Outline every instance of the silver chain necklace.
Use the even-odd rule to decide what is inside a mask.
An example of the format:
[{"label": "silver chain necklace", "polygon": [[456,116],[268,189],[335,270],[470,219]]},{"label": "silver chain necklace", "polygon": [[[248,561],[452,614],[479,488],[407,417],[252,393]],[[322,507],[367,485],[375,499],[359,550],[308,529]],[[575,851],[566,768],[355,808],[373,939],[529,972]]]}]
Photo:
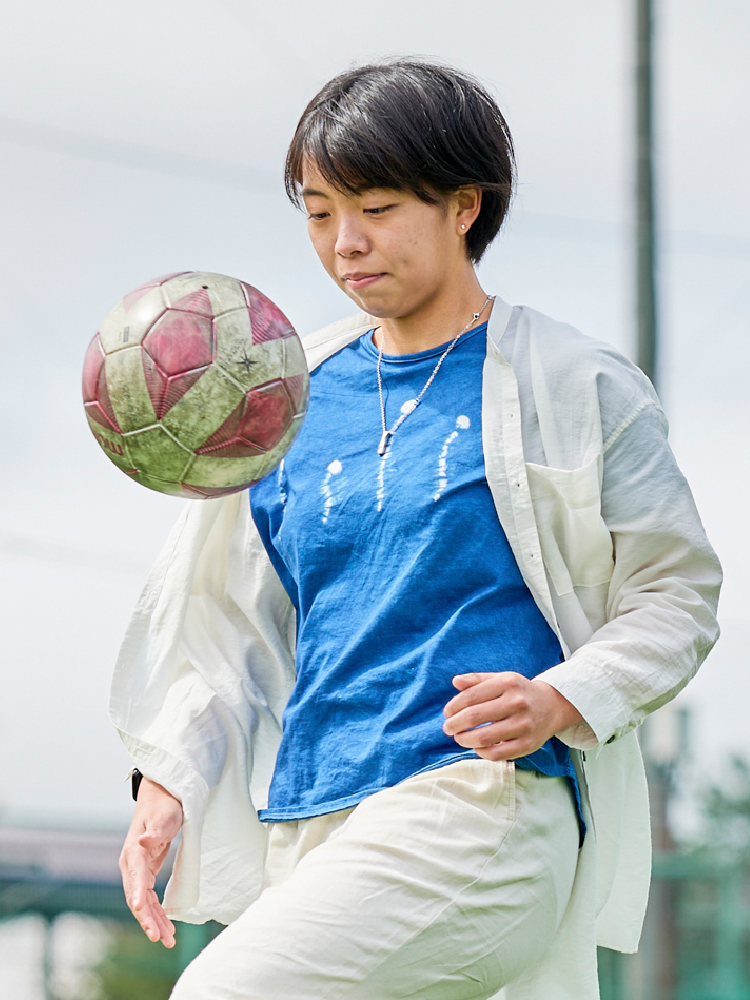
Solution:
[{"label": "silver chain necklace", "polygon": [[479,311],[474,313],[468,323],[456,336],[439,358],[435,367],[416,398],[407,402],[402,409],[402,413],[391,428],[387,429],[382,383],[381,367],[384,345],[384,331],[381,337],[381,345],[378,356],[377,365],[377,376],[382,426],[382,433],[377,450],[378,455],[384,456],[390,440],[408,416],[415,411],[440,369],[445,358],[453,350],[461,336],[467,332],[474,323],[478,320],[490,301],[494,301],[494,296],[488,295]]}]

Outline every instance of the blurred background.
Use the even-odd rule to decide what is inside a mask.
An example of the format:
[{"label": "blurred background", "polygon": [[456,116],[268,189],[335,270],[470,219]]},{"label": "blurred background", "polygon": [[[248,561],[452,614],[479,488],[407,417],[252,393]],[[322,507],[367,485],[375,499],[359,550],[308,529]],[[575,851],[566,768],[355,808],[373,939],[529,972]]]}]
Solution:
[{"label": "blurred background", "polygon": [[[563,319],[637,360],[635,142],[636,0],[383,0],[374,7],[329,0],[97,1],[5,3],[0,36],[0,394],[2,475],[0,512],[2,675],[0,713],[0,996],[27,1000],[161,1000],[180,967],[216,929],[183,929],[179,954],[168,956],[132,935],[114,879],[119,844],[129,816],[128,761],[107,718],[108,681],[119,643],[143,580],[183,501],[147,492],[106,462],[87,428],[79,395],[83,353],[100,320],[124,293],[150,277],[186,268],[222,272],[248,280],[278,302],[302,336],[354,310],[322,272],[307,242],[304,218],[284,199],[282,169],[286,146],[305,103],[328,78],[351,64],[394,54],[438,57],[478,76],[499,99],[516,141],[520,183],[512,217],[480,268],[485,289]],[[654,142],[659,351],[655,377],[671,423],[671,441],[727,574],[721,609],[722,640],[695,681],[647,732],[657,843],[655,894],[641,956],[623,960],[602,952],[603,995],[614,1000],[730,1000],[750,996],[750,771],[750,521],[746,517],[750,470],[750,132],[750,6],[746,0],[654,0]]]}]

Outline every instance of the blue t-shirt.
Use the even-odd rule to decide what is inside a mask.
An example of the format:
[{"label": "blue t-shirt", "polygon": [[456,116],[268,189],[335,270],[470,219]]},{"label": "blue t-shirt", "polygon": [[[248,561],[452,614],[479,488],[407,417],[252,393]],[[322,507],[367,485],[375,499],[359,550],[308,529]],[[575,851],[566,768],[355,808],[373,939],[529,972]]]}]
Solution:
[{"label": "blue t-shirt", "polygon": [[[474,754],[443,733],[443,707],[456,693],[451,680],[458,672],[514,670],[530,678],[562,660],[560,644],[525,586],[499,520],[485,476],[481,429],[481,387],[486,348],[486,324],[461,337],[420,403],[392,438],[384,456],[378,456],[381,422],[376,372],[377,353],[371,331],[324,362],[311,374],[309,411],[297,441],[278,470],[250,489],[252,514],[264,544],[297,611],[296,683],[283,717],[283,734],[263,821],[299,819],[343,809],[414,774]],[[416,398],[446,345],[417,354],[382,357],[382,371],[387,427],[392,427],[405,404]],[[555,738],[516,764],[551,775],[575,776],[567,747]]]}]

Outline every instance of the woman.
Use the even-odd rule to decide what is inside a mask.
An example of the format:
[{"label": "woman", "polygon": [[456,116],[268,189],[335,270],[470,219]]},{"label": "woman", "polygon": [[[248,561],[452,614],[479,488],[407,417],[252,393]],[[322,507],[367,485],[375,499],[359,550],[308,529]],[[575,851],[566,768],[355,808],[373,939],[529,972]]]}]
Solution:
[{"label": "woman", "polygon": [[[490,97],[471,79],[447,68],[403,61],[355,69],[328,83],[305,110],[287,156],[287,191],[307,211],[309,235],[325,269],[362,312],[307,339],[312,402],[300,437],[280,468],[244,495],[189,506],[154,571],[126,640],[113,687],[113,718],[143,776],[121,864],[128,903],[151,940],[175,943],[169,915],[196,923],[213,917],[230,925],[185,972],[172,995],[177,999],[398,998],[597,998],[595,943],[634,951],[645,907],[649,870],[648,809],[634,727],[685,685],[715,641],[719,568],[666,441],[665,421],[648,380],[612,349],[526,308],[512,308],[481,289],[473,267],[497,233],[508,210],[515,168],[507,123]],[[151,887],[169,845],[182,826],[182,842],[163,910]]]}]

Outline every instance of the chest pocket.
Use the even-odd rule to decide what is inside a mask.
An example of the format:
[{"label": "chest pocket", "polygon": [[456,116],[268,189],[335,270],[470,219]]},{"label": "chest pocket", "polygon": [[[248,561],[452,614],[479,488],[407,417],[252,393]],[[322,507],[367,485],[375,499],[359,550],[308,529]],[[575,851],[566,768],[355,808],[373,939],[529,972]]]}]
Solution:
[{"label": "chest pocket", "polygon": [[600,458],[596,457],[585,466],[571,471],[527,463],[526,470],[535,513],[543,558],[553,584],[559,596],[571,593],[577,587],[595,587],[609,582],[614,568],[612,538],[601,516],[600,485]]}]

